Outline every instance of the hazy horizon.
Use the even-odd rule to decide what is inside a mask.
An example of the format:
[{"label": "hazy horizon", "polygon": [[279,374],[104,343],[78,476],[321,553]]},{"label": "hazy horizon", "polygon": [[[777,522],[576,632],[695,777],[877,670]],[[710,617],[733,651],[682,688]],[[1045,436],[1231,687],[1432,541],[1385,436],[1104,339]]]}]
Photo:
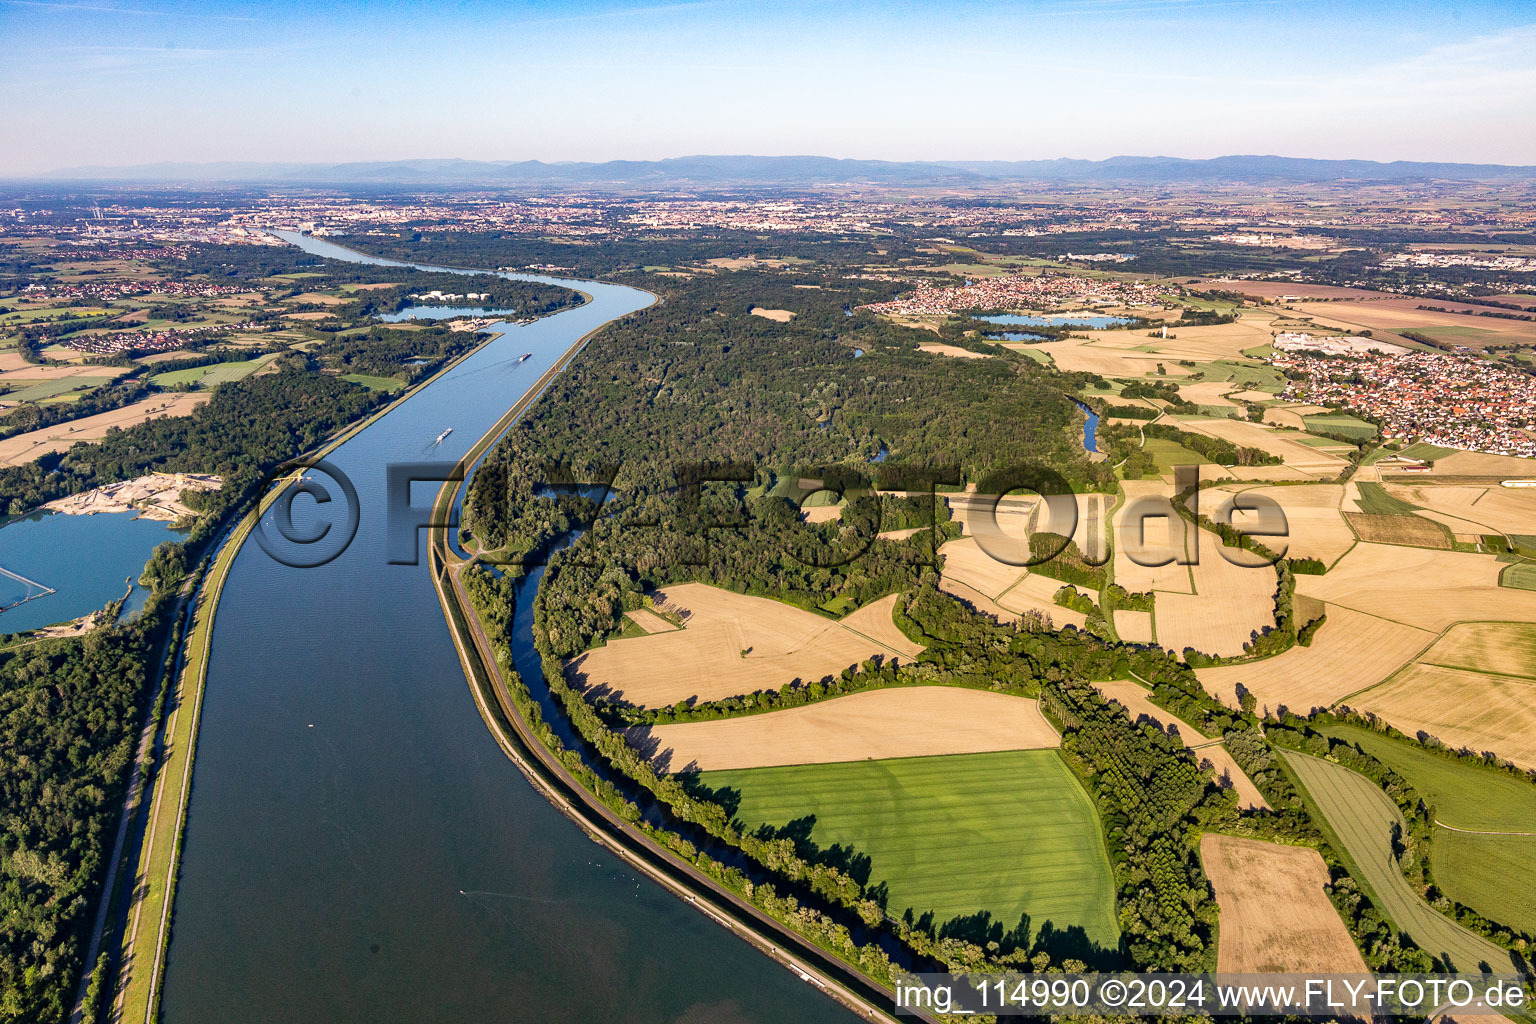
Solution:
[{"label": "hazy horizon", "polygon": [[34,176],[81,165],[124,166],[165,162],[343,162],[414,159],[569,162],[740,153],[892,160],[1023,160],[1167,154],[1188,158],[1270,153],[1311,158],[1536,165],[1536,132],[1510,129],[1536,123],[1536,11],[1511,0],[1466,6],[1367,0],[1040,0],[1028,3],[781,4],[768,11],[733,0],[673,3],[609,0],[601,8],[558,0],[510,5],[339,2],[319,8],[295,4],[0,0],[0,22],[10,59],[0,75],[0,130],[11,141],[0,155],[0,177]]}]

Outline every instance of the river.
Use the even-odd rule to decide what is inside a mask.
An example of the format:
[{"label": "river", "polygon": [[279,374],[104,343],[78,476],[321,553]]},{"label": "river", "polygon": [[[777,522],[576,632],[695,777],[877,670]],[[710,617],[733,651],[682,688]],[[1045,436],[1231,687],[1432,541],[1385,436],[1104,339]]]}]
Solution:
[{"label": "river", "polygon": [[[598,847],[532,789],[495,743],[476,710],[424,564],[410,567],[386,564],[383,523],[384,466],[391,461],[456,461],[581,335],[651,302],[648,293],[604,283],[559,281],[591,295],[589,304],[506,332],[336,450],[329,458],[356,486],[361,511],[357,536],[341,556],[319,569],[288,569],[251,542],[237,556],[217,614],[160,1020],[168,1024],[512,1022],[849,1021],[851,1014]],[[316,239],[284,233],[286,239],[322,256],[383,264]],[[418,485],[417,504],[426,504],[435,486]]]}]

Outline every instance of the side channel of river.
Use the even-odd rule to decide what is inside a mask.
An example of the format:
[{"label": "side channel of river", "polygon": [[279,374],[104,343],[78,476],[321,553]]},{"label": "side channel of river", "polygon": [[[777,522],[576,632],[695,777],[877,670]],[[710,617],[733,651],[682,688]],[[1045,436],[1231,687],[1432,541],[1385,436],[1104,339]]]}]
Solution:
[{"label": "side channel of river", "polygon": [[[357,536],[343,555],[319,569],[289,569],[248,543],[235,562],[217,617],[160,1019],[168,1024],[509,1022],[848,1021],[850,1014],[684,904],[627,870],[536,794],[496,745],[475,708],[424,565],[388,565],[384,545],[384,469],[391,461],[456,461],[579,337],[650,302],[643,291],[598,283],[561,281],[593,296],[589,304],[525,326],[503,327],[506,333],[341,447],[329,459],[353,480],[362,510]],[[294,244],[331,258],[364,261],[358,254],[309,237],[284,234]]]}]

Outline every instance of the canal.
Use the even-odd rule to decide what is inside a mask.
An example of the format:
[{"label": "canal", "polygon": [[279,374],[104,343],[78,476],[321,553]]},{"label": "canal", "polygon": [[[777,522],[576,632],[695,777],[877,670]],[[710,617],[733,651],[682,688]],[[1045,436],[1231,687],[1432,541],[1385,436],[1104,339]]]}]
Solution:
[{"label": "canal", "polygon": [[[506,1022],[848,1021],[850,1014],[697,912],[626,869],[537,794],[492,740],[473,701],[424,565],[388,565],[384,541],[384,467],[394,461],[454,463],[579,337],[652,301],[644,291],[592,282],[561,282],[591,295],[590,303],[506,332],[339,448],[329,459],[357,488],[358,535],[338,558],[319,568],[288,568],[252,542],[238,554],[217,615],[160,1020],[169,1024],[360,1022]],[[289,241],[331,258],[362,260],[357,254],[305,236],[284,234]],[[415,503],[425,505],[435,487],[420,484]]]}]

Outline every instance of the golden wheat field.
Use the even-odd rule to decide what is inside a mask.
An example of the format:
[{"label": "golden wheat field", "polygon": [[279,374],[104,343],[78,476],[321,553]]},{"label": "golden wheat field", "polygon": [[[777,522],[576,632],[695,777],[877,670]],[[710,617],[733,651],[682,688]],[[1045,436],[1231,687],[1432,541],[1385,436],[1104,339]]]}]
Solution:
[{"label": "golden wheat field", "polygon": [[1221,541],[1206,530],[1197,530],[1199,563],[1188,567],[1193,577],[1194,594],[1160,592],[1156,596],[1156,622],[1159,644],[1177,653],[1191,647],[1203,653],[1228,656],[1240,654],[1254,632],[1275,624],[1274,599],[1278,577],[1270,566],[1236,566],[1223,555]]},{"label": "golden wheat field", "polygon": [[1420,513],[1444,523],[1459,532],[1526,534],[1536,533],[1536,488],[1506,488],[1501,486],[1415,485],[1390,484],[1386,488],[1390,495],[1422,507],[1425,511]]},{"label": "golden wheat field", "polygon": [[45,454],[65,451],[77,442],[99,440],[114,428],[125,428],[165,416],[185,416],[210,399],[207,393],[194,394],[156,395],[115,410],[81,418],[16,436],[0,441],[0,465],[19,465]]},{"label": "golden wheat field", "polygon": [[[1311,557],[1331,565],[1356,542],[1356,537],[1338,510],[1343,498],[1343,487],[1336,484],[1245,487],[1237,485],[1222,485],[1201,496],[1202,509],[1214,512],[1230,495],[1238,493],[1269,498],[1279,504],[1287,522],[1285,538],[1259,539],[1273,550],[1295,558]],[[1240,512],[1233,519],[1234,525],[1241,525],[1258,519]]]},{"label": "golden wheat field", "polygon": [[1283,705],[1302,714],[1314,707],[1327,707],[1348,695],[1381,682],[1424,650],[1436,638],[1434,632],[1330,604],[1326,609],[1327,619],[1309,647],[1296,646],[1272,658],[1243,664],[1197,669],[1197,676],[1206,690],[1230,706],[1237,707],[1236,684],[1242,684],[1257,697],[1259,708],[1277,709]]},{"label": "golden wheat field", "polygon": [[1122,609],[1114,611],[1114,621],[1115,631],[1122,641],[1132,643],[1151,643],[1155,639],[1153,622],[1151,613]]},{"label": "golden wheat field", "polygon": [[1536,592],[1499,587],[1498,578],[1503,567],[1493,555],[1366,543],[1356,545],[1325,576],[1300,576],[1297,580],[1297,593],[1439,633],[1459,621],[1536,621]]},{"label": "golden wheat field", "polygon": [[1536,677],[1536,624],[1504,622],[1465,622],[1454,626],[1417,660],[1427,664],[1526,677]]},{"label": "golden wheat field", "polygon": [[[1334,454],[1301,442],[1296,434],[1277,431],[1269,427],[1243,420],[1229,419],[1203,419],[1185,418],[1178,422],[1183,429],[1223,439],[1238,445],[1256,448],[1281,458],[1285,466],[1305,474],[1322,478],[1336,478],[1347,464],[1345,460]],[[1250,467],[1233,469],[1234,474],[1246,477]]]},{"label": "golden wheat field", "polygon": [[1244,838],[1206,834],[1200,844],[1201,861],[1215,891],[1220,914],[1217,969],[1222,972],[1289,972],[1366,973],[1366,966],[1324,888],[1331,880],[1326,866],[1316,850]]},{"label": "golden wheat field", "polygon": [[[1115,581],[1131,592],[1160,591],[1191,593],[1193,584],[1187,567],[1176,564],[1157,566],[1141,564],[1159,560],[1174,552],[1182,552],[1192,527],[1174,514],[1168,501],[1169,487],[1163,481],[1124,481],[1125,503],[1114,511],[1113,570]],[[1164,510],[1140,520],[1130,513],[1144,500]]]},{"label": "golden wheat field", "polygon": [[652,634],[677,630],[677,626],[668,620],[648,609],[641,609],[625,613],[628,618],[648,634]]},{"label": "golden wheat field", "polygon": [[1384,683],[1347,701],[1354,708],[1373,712],[1410,736],[1423,729],[1453,747],[1468,746],[1477,752],[1491,751],[1525,768],[1536,767],[1536,678],[1523,678],[1415,663]]},{"label": "golden wheat field", "polygon": [[[664,633],[613,640],[568,662],[567,673],[583,689],[600,688],[638,706],[666,705],[691,697],[707,700],[779,687],[796,679],[815,681],[878,654],[888,658],[909,656],[913,646],[903,638],[901,651],[848,626],[771,599],[746,596],[700,583],[686,583],[656,592],[656,604],[661,610],[681,616],[685,628]],[[867,615],[859,624],[872,631],[875,625]],[[883,599],[886,617],[895,600]]]},{"label": "golden wheat field", "polygon": [[670,771],[743,768],[1056,747],[1061,740],[1032,699],[960,687],[924,686],[872,690],[785,710],[734,718],[629,729],[630,741]]}]

